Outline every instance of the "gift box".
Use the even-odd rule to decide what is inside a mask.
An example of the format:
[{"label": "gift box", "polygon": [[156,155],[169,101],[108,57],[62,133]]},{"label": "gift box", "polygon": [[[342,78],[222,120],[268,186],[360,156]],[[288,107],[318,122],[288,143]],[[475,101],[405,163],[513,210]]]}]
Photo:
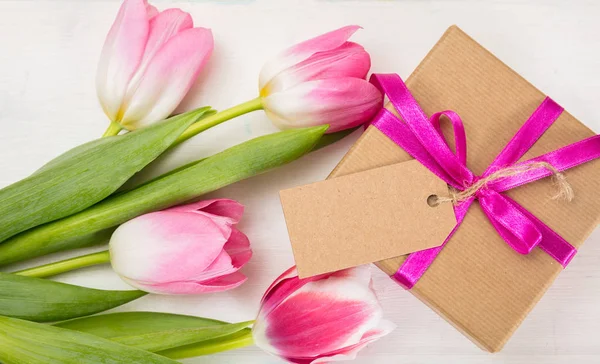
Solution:
[{"label": "gift box", "polygon": [[[539,247],[526,254],[519,254],[500,235],[476,200],[467,211],[463,221],[421,277],[409,291],[468,337],[483,349],[492,352],[499,351],[566,265],[571,257],[563,257],[563,264]],[[481,175],[547,97],[454,25],[444,35],[406,81],[408,88],[425,113],[430,115],[443,110],[452,110],[459,115],[464,125],[468,146],[466,166],[476,175]],[[580,247],[600,221],[600,161],[596,159],[567,170],[565,175],[575,194],[573,201],[551,200],[556,188],[547,177],[502,193],[514,200],[576,248]],[[334,178],[410,160],[411,156],[375,126],[371,125],[328,177]],[[595,135],[592,131],[565,111],[519,160],[528,160]],[[401,256],[374,263],[393,279],[408,256]],[[455,147],[450,124],[442,122],[441,128],[451,149]],[[395,113],[394,106],[386,105],[387,109]]]}]

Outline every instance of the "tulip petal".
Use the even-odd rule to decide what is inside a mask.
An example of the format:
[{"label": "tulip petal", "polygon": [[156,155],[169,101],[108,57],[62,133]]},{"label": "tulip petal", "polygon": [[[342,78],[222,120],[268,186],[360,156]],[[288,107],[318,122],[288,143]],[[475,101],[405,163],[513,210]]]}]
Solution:
[{"label": "tulip petal", "polygon": [[149,20],[145,0],[125,0],[122,5],[114,22],[106,38],[101,54],[96,77],[96,83],[97,93],[104,112],[111,120],[115,121],[119,119],[119,111],[129,83],[142,59],[149,31]]},{"label": "tulip petal", "polygon": [[244,283],[248,279],[245,275],[239,272],[234,273],[211,280],[202,282],[201,284],[204,288],[204,292],[215,292],[227,290],[235,288],[239,286]]},{"label": "tulip petal", "polygon": [[339,47],[347,41],[360,27],[356,25],[350,25],[321,35],[298,44],[284,51],[276,57],[265,63],[259,75],[259,90],[263,90],[264,86],[275,76],[286,69],[296,64],[305,60],[315,53],[330,50]]},{"label": "tulip petal", "polygon": [[[332,352],[340,348],[354,345],[360,342],[361,338],[381,320],[382,310],[373,291],[370,287],[370,272],[368,267],[362,266],[338,272],[321,279],[311,281],[295,291],[283,290],[285,284],[298,285],[302,280],[294,282],[292,278],[279,283],[273,290],[288,293],[285,298],[265,312],[263,303],[253,330],[253,334],[256,344],[266,351],[289,358],[313,358],[320,353]],[[266,299],[267,304],[277,293]]]},{"label": "tulip petal", "polygon": [[228,241],[224,246],[224,250],[230,257],[232,266],[237,269],[241,268],[244,265],[251,259],[252,255],[252,251],[250,246],[250,242],[247,236],[240,231],[236,229],[232,229],[232,231]]},{"label": "tulip petal", "polygon": [[307,59],[281,72],[272,79],[263,89],[262,95],[266,96],[269,94],[288,89],[303,82],[320,79],[350,77],[364,79],[369,71],[371,64],[370,57],[363,47],[358,44],[351,42],[347,42],[337,48],[322,52],[315,53]]},{"label": "tulip petal", "polygon": [[274,309],[266,320],[260,318],[257,322],[269,322],[266,328],[259,324],[254,326],[256,344],[267,351],[288,357],[310,357],[320,353],[333,351],[337,348],[348,346],[348,342],[356,335],[375,314],[369,304],[358,301],[344,300],[338,300],[334,297],[323,293],[305,292],[295,294],[294,299],[287,299]]},{"label": "tulip petal", "polygon": [[240,268],[234,268],[231,257],[223,250],[211,264],[205,270],[194,276],[190,276],[189,280],[197,282],[207,281],[220,276],[235,272]]},{"label": "tulip petal", "polygon": [[205,200],[180,206],[173,207],[166,210],[167,211],[198,212],[199,212],[211,217],[225,218],[225,220],[229,225],[237,224],[240,220],[244,211],[244,205],[234,200],[228,199],[214,199],[210,200]]},{"label": "tulip petal", "polygon": [[271,297],[271,293],[273,293],[273,291],[274,287],[278,285],[283,281],[294,278],[295,276],[297,279],[298,274],[296,266],[292,266],[287,270],[275,279],[273,282],[267,289],[261,300],[261,304],[264,303],[267,297]]},{"label": "tulip petal", "polygon": [[365,333],[358,344],[342,348],[331,353],[321,354],[319,358],[315,360],[310,359],[304,362],[298,361],[295,363],[309,363],[313,364],[320,363],[326,363],[340,361],[346,361],[355,359],[359,351],[361,350],[369,344],[390,333],[396,328],[395,324],[386,320],[380,320],[380,321],[377,327]]},{"label": "tulip petal", "polygon": [[371,281],[370,271],[368,266],[361,266],[329,273],[314,276],[301,279],[298,276],[296,266],[292,266],[278,277],[275,280],[266,291],[261,300],[261,314],[266,315],[270,306],[276,306],[293,293],[307,284],[313,281],[321,280],[333,276],[340,278],[350,277],[355,279],[358,284],[368,285]]},{"label": "tulip petal", "polygon": [[159,50],[167,41],[180,32],[193,27],[193,21],[190,14],[176,8],[172,8],[159,13],[150,20],[149,27],[149,33],[142,60],[135,74],[129,84],[128,91],[128,95],[124,98],[128,100],[132,97],[131,95],[138,88],[140,80],[150,61]]},{"label": "tulip petal", "polygon": [[161,211],[140,216],[120,226],[113,234],[110,241],[111,261],[114,270],[123,277],[143,283],[163,283],[173,281],[182,281],[194,276],[208,268],[221,253],[231,231],[224,234],[221,227],[216,224],[209,218],[202,215],[173,211]]},{"label": "tulip petal", "polygon": [[261,301],[261,307],[258,317],[267,317],[273,309],[274,309],[292,294],[310,282],[326,278],[332,274],[330,273],[300,279],[297,275],[296,267],[294,266],[277,278],[273,284],[267,290]]},{"label": "tulip petal", "polygon": [[243,214],[244,210],[244,206],[240,203],[234,200],[226,199],[207,200],[207,204],[199,209],[203,212],[210,215],[215,216],[224,217],[228,218],[231,224],[237,224],[240,220]]},{"label": "tulip petal", "polygon": [[211,200],[206,200],[181,206],[177,206],[164,211],[178,211],[194,213],[206,216],[210,218],[223,230],[224,234],[229,234],[231,230],[231,226],[238,223],[243,214],[244,206],[235,200],[225,199],[215,199]]},{"label": "tulip petal", "polygon": [[263,105],[268,116],[277,126],[283,129],[329,124],[330,126],[326,133],[335,132],[357,126],[371,120],[382,107],[383,97],[377,88],[365,80],[356,78],[344,77],[305,82],[284,91],[275,93],[263,98]]},{"label": "tulip petal", "polygon": [[152,19],[154,17],[159,14],[159,12],[157,8],[150,4],[146,4],[146,8],[147,14],[148,19]]},{"label": "tulip petal", "polygon": [[126,105],[126,111],[121,123],[125,128],[137,128],[165,118],[176,108],[197,78],[201,69],[211,55],[214,45],[211,31],[203,28],[193,28],[182,31],[168,40],[151,59],[139,82],[138,87],[131,93]]},{"label": "tulip petal", "polygon": [[208,293],[226,291],[237,287],[244,283],[247,279],[247,277],[241,273],[237,272],[228,275],[220,277],[207,281],[200,282],[190,281],[178,281],[159,284],[146,284],[138,282],[129,283],[136,287],[147,292],[158,294],[179,294],[183,295]]},{"label": "tulip petal", "polygon": [[216,278],[217,277],[231,274],[237,271],[251,259],[252,252],[248,238],[242,233],[236,229],[232,229],[230,237],[227,243],[224,245],[223,250],[215,260],[204,271],[199,274],[194,276],[189,279],[198,282],[205,282]]},{"label": "tulip petal", "polygon": [[[265,306],[276,306],[294,292],[310,282],[325,279],[332,276],[343,278],[344,277],[355,275],[357,273],[353,273],[358,269],[363,269],[364,267],[356,267],[352,269],[348,269],[309,277],[301,279],[298,276],[296,266],[292,266],[275,280],[266,291],[260,303]],[[368,284],[370,281],[370,274],[367,269],[367,276],[363,275],[363,283]],[[361,270],[357,272],[364,272]]]}]

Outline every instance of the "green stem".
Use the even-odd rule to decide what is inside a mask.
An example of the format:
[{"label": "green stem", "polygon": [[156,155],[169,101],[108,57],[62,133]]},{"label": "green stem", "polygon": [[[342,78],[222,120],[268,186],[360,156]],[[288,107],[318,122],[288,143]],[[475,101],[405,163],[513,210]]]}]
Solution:
[{"label": "green stem", "polygon": [[254,343],[251,329],[247,328],[228,336],[200,342],[193,344],[177,347],[156,353],[158,354],[173,359],[181,359],[213,354],[215,353],[227,351],[253,345]]},{"label": "green stem", "polygon": [[179,144],[203,131],[208,129],[221,123],[241,115],[254,111],[259,110],[263,108],[261,98],[256,98],[209,116],[193,124],[186,130],[179,137],[171,146],[172,147]]},{"label": "green stem", "polygon": [[118,122],[112,121],[111,122],[106,130],[102,136],[103,137],[114,136],[118,134],[123,128],[122,127]]},{"label": "green stem", "polygon": [[110,262],[109,250],[99,252],[86,255],[52,263],[15,272],[14,274],[31,277],[43,278],[52,276],[89,266],[108,263]]}]

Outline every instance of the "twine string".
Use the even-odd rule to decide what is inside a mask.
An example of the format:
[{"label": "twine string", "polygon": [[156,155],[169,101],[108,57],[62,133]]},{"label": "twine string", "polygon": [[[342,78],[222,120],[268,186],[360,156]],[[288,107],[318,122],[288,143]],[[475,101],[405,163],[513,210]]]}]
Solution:
[{"label": "twine string", "polygon": [[511,166],[504,168],[492,173],[486,177],[477,181],[463,191],[450,188],[450,197],[438,196],[434,202],[435,205],[450,202],[455,205],[459,204],[476,195],[478,191],[485,188],[491,182],[504,178],[528,172],[540,168],[544,168],[550,171],[558,192],[551,198],[556,200],[559,199],[570,201],[574,198],[574,192],[572,187],[563,173],[547,162],[539,161],[515,166]]}]

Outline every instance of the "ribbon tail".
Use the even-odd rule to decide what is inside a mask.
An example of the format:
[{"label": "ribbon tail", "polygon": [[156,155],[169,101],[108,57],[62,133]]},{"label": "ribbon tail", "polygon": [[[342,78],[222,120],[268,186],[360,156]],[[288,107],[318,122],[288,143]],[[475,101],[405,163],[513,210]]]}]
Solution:
[{"label": "ribbon tail", "polygon": [[480,205],[490,221],[499,234],[503,239],[512,249],[521,254],[528,254],[542,241],[542,234],[534,222],[529,219],[521,210],[516,207],[514,201],[510,201],[504,196],[494,191],[486,191],[485,195],[479,198]]},{"label": "ribbon tail", "polygon": [[450,239],[459,226],[461,224],[457,224],[441,246],[413,253],[409,255],[402,265],[394,275],[394,279],[404,288],[408,290],[412,289],[436,258],[439,253]]},{"label": "ribbon tail", "polygon": [[520,210],[530,221],[534,223],[542,235],[542,238],[538,246],[564,267],[566,267],[572,259],[577,254],[577,249],[526,209],[515,201],[506,196],[505,197],[508,201],[512,203],[514,207]]},{"label": "ribbon tail", "polygon": [[465,217],[468,210],[475,198],[472,198],[455,207],[455,211],[457,223],[451,232],[440,246],[416,252],[410,254],[393,276],[396,281],[403,287],[406,289],[412,289],[436,258],[446,244],[458,229]]}]

